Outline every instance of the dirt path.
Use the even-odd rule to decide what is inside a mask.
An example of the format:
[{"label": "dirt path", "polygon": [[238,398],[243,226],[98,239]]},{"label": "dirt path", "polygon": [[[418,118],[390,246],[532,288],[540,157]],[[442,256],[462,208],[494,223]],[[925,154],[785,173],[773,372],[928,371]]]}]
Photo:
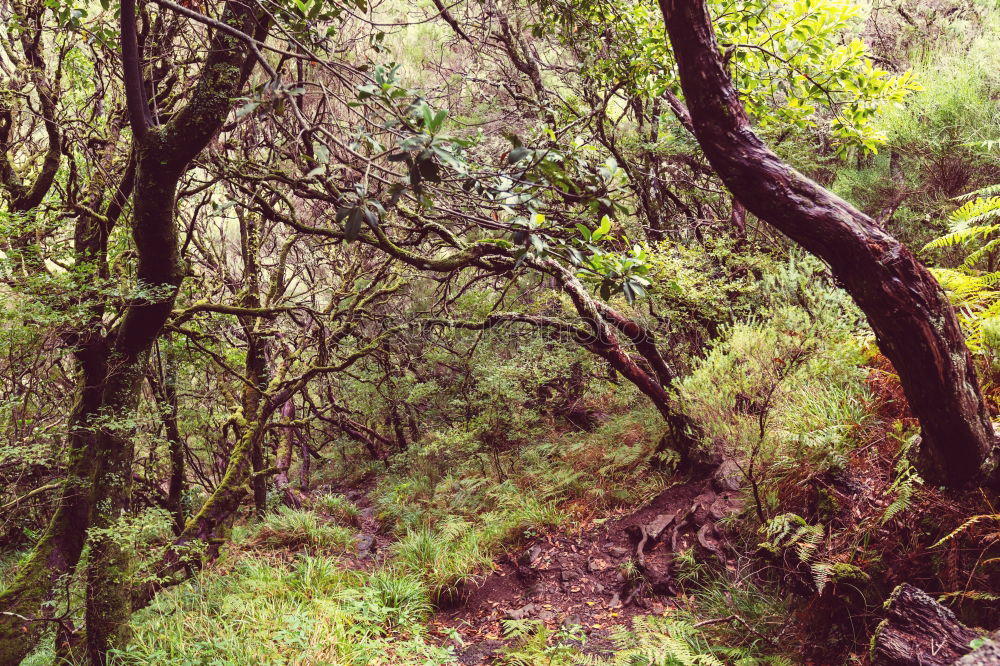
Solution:
[{"label": "dirt path", "polygon": [[574,537],[558,530],[535,541],[514,556],[497,559],[497,569],[472,587],[460,607],[440,611],[433,625],[442,637],[457,630],[465,644],[457,648],[461,664],[491,663],[498,649],[504,645],[501,620],[530,618],[544,622],[550,628],[579,624],[587,635],[586,652],[602,652],[610,646],[609,627],[628,623],[632,616],[665,612],[677,590],[673,574],[673,552],[695,546],[699,557],[716,557],[727,562],[726,544],[714,522],[740,508],[737,494],[707,479],[679,484],[668,488],[648,504],[627,515],[584,530]]}]

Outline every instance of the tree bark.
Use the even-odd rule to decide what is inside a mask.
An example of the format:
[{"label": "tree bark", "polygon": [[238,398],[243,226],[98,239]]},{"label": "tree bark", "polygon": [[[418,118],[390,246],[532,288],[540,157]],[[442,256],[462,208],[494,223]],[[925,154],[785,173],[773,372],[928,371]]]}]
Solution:
[{"label": "tree bark", "polygon": [[996,451],[993,431],[961,328],[943,290],[911,252],[864,214],[785,164],[754,134],[744,108],[724,67],[705,0],[659,0],[696,136],[711,164],[727,187],[748,210],[830,265],[833,273],[863,311],[876,335],[879,348],[894,364],[911,407],[923,429],[922,474],[932,482],[957,487],[986,477],[996,481]]},{"label": "tree bark", "polygon": [[180,433],[178,418],[178,403],[176,385],[176,362],[172,349],[168,354],[168,368],[165,380],[165,388],[168,412],[165,419],[169,449],[170,474],[169,479],[167,502],[174,519],[174,527],[176,535],[181,532],[186,521],[186,514],[184,504],[184,493],[186,489],[186,479],[184,454],[185,444]]},{"label": "tree bark", "polygon": [[[267,351],[265,339],[260,333],[261,317],[243,316],[238,318],[247,342],[245,369],[247,379],[253,384],[243,387],[243,410],[246,415],[255,413],[267,382]],[[259,255],[260,249],[260,225],[253,215],[240,214],[241,242],[241,251],[244,264],[244,292],[241,305],[246,308],[261,308]],[[266,478],[260,473],[264,467],[263,438],[255,438],[251,454],[251,467],[254,474],[251,478],[251,482],[255,511],[258,518],[262,518],[266,509]]]},{"label": "tree bark", "polygon": [[[105,349],[98,344],[75,352],[79,371],[79,392],[69,421],[68,464],[57,507],[46,530],[18,571],[16,578],[0,597],[0,610],[31,618],[53,614],[51,609],[44,609],[43,603],[52,598],[52,592],[64,577],[72,576],[84,546],[91,505],[91,478],[95,460],[91,422],[98,414],[100,406],[100,388],[103,382]],[[0,666],[19,664],[36,645],[45,622],[25,622],[14,615],[2,614],[0,618]]]},{"label": "tree bark", "polygon": [[951,611],[940,604],[924,592],[908,584],[897,586],[887,604],[887,617],[878,627],[872,642],[872,661],[879,666],[948,666],[971,651],[970,642],[979,637],[978,633],[962,625]]},{"label": "tree bark", "polygon": [[[145,96],[137,47],[135,0],[123,0],[120,11],[122,58],[127,107],[137,155],[132,221],[132,234],[137,254],[136,279],[141,294],[130,303],[110,348],[108,365],[111,369],[101,388],[102,423],[95,436],[97,457],[93,481],[93,504],[85,615],[88,658],[96,666],[105,665],[109,648],[127,643],[132,598],[129,582],[130,554],[115,537],[113,525],[129,508],[131,486],[132,446],[128,423],[134,413],[139,397],[139,388],[148,354],[172,310],[184,272],[180,257],[174,213],[177,186],[189,162],[199,154],[221,128],[255,62],[247,44],[222,31],[213,32],[192,98],[164,126],[154,126]],[[256,33],[254,11],[240,0],[229,0],[222,11],[222,21],[247,32]]]},{"label": "tree bark", "polygon": [[275,485],[278,492],[282,494],[286,505],[293,508],[301,508],[302,501],[291,484],[289,477],[289,471],[293,454],[298,437],[297,427],[292,423],[295,417],[294,399],[290,397],[282,406],[281,417],[283,426],[279,435],[280,443],[276,458],[276,464],[277,472],[275,476]]}]

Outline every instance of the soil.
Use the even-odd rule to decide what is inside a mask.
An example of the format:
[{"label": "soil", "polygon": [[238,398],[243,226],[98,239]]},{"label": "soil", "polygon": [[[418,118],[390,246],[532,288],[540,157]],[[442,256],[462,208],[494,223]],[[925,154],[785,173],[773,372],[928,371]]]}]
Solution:
[{"label": "soil", "polygon": [[[504,638],[503,620],[526,619],[542,621],[549,629],[571,628],[586,635],[582,650],[595,655],[611,651],[610,633],[615,626],[629,625],[633,616],[665,613],[677,603],[673,561],[674,553],[694,546],[698,558],[717,558],[729,566],[732,554],[722,530],[716,526],[716,521],[742,508],[738,493],[727,486],[725,475],[717,471],[714,477],[680,483],[667,488],[647,504],[624,515],[557,530],[544,535],[495,560],[493,571],[469,582],[451,607],[441,608],[430,623],[433,635],[443,644],[453,645],[462,665],[494,664],[499,652],[511,642]],[[359,508],[357,553],[350,555],[348,566],[368,571],[386,559],[392,539],[375,517],[375,509],[368,497],[377,480],[369,479],[359,485],[327,489],[344,495]]]},{"label": "soil", "polygon": [[[523,549],[496,560],[496,569],[471,587],[458,606],[440,611],[432,624],[443,641],[452,641],[462,664],[490,664],[504,644],[502,620],[534,618],[552,629],[577,625],[588,636],[583,649],[590,654],[609,651],[611,626],[627,625],[633,616],[666,612],[675,604],[672,560],[674,551],[695,546],[699,557],[717,557],[728,563],[727,544],[714,522],[741,507],[736,492],[716,489],[711,479],[682,483],[668,488],[648,504],[631,513],[596,525],[585,526],[573,535],[558,530],[529,543]],[[453,641],[456,631],[462,641]]]}]

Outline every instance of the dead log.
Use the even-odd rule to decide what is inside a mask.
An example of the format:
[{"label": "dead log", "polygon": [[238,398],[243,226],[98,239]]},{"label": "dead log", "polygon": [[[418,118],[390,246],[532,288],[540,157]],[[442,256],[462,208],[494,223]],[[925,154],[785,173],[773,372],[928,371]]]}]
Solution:
[{"label": "dead log", "polygon": [[879,666],[949,666],[972,650],[970,643],[981,636],[959,622],[952,611],[939,603],[926,593],[906,583],[896,588],[886,604],[887,616],[876,630],[872,643],[873,662]]}]

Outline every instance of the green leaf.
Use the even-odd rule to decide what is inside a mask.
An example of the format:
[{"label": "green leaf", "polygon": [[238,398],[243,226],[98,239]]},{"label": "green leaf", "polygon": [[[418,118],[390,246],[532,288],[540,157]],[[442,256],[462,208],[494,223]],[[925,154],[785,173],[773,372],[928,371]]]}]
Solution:
[{"label": "green leaf", "polygon": [[590,241],[597,242],[602,238],[608,235],[611,230],[611,223],[610,219],[606,214],[601,218],[601,223],[597,230],[592,233]]}]

